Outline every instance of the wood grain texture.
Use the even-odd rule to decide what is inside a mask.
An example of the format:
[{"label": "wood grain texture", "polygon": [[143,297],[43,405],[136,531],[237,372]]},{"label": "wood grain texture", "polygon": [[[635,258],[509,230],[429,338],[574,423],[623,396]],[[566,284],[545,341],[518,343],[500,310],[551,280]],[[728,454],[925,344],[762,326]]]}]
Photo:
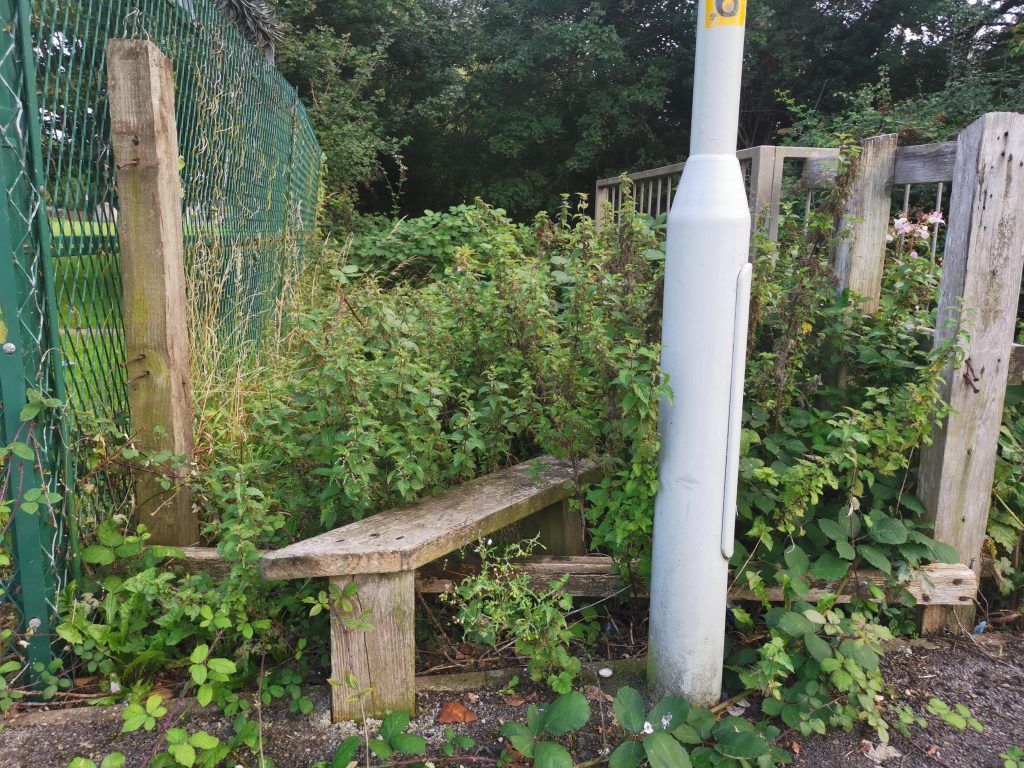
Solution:
[{"label": "wood grain texture", "polygon": [[852,190],[846,205],[841,225],[843,239],[837,244],[832,255],[832,264],[840,292],[846,289],[863,298],[859,305],[864,312],[873,313],[878,311],[891,201],[889,187],[896,155],[897,134],[887,134],[867,139],[858,158]]},{"label": "wood grain texture", "polygon": [[[112,141],[120,213],[117,227],[121,260],[128,389],[132,431],[140,447],[150,451],[167,451],[191,459],[194,452],[193,411],[183,257],[183,240],[173,73],[170,61],[149,41],[111,39],[107,49],[107,70]],[[147,525],[154,543],[181,546],[195,544],[199,536],[198,519],[192,507],[190,490],[183,484],[169,492],[162,489],[157,475],[149,471],[137,474],[136,485],[138,519]]]},{"label": "wood grain texture", "polygon": [[261,570],[265,579],[284,579],[353,574],[411,571],[450,552],[562,500],[575,492],[574,482],[591,483],[601,475],[595,462],[584,460],[576,467],[569,461],[545,456],[504,469],[416,503],[387,511],[267,554],[261,560]]},{"label": "wood grain texture", "polygon": [[1012,386],[1017,385],[1024,384],[1024,345],[1016,344],[1012,344],[1010,350],[1007,379],[1007,384]]},{"label": "wood grain texture", "polygon": [[[594,555],[579,557],[562,557],[544,556],[525,558],[520,563],[521,570],[530,575],[532,585],[544,589],[552,579],[569,574],[566,591],[578,597],[604,598],[623,590],[624,586],[610,557]],[[972,602],[977,590],[978,577],[970,568],[961,564],[934,563],[922,566],[904,586],[920,603],[931,605],[961,605]],[[813,601],[842,587],[838,602],[849,602],[853,596],[870,597],[869,586],[888,587],[889,579],[884,573],[873,571],[857,571],[843,584],[821,580],[812,581],[811,590],[806,599]],[[423,568],[417,575],[416,590],[426,594],[442,593],[455,587],[462,579],[479,572],[479,563],[461,562],[457,564],[436,564]],[[730,600],[760,600],[755,594],[744,587],[734,586],[729,591]],[[770,602],[783,602],[782,588],[768,588],[767,593]]]},{"label": "wood grain texture", "polygon": [[779,199],[774,195],[776,175],[781,173],[782,161],[777,159],[777,148],[773,146],[759,146],[748,150],[751,164],[748,185],[748,201],[751,211],[752,230],[756,231],[760,228],[764,228],[770,241],[778,240],[778,211]]},{"label": "wood grain texture", "polygon": [[[923,449],[918,493],[935,524],[934,537],[953,546],[966,564],[979,572],[993,478],[997,443],[1010,364],[1010,356],[1024,257],[1024,114],[989,113],[970,125],[958,138],[935,339],[937,345],[965,330],[970,336],[965,352],[969,363],[947,371],[942,392],[954,411],[933,435],[933,444]],[[973,626],[973,605],[953,612],[926,609],[921,629],[927,632]]]},{"label": "wood grain texture", "polygon": [[946,142],[902,147],[897,149],[892,180],[893,185],[924,183],[947,182],[953,180],[957,141]]},{"label": "wood grain texture", "polygon": [[[331,611],[331,631],[332,716],[334,720],[362,720],[368,717],[380,718],[392,711],[415,712],[415,669],[414,574],[409,572],[333,577],[329,584],[341,591],[353,580],[360,585],[352,599],[355,615],[369,610],[373,630],[345,630],[342,616],[337,609]],[[345,683],[346,673],[352,673],[359,685],[359,690],[353,691]],[[358,693],[367,686],[370,690],[361,697]]]},{"label": "wood grain texture", "polygon": [[585,527],[580,512],[571,510],[567,498],[534,514],[521,522],[523,538],[532,538],[537,536],[546,553],[553,555],[579,556],[586,554]]}]

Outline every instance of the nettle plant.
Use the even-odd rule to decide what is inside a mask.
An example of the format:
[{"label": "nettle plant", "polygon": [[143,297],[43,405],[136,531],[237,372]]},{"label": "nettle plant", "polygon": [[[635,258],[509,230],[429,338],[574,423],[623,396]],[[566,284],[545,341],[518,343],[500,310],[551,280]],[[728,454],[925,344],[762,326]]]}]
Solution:
[{"label": "nettle plant", "polygon": [[546,588],[534,588],[529,575],[517,569],[515,561],[534,553],[537,540],[508,545],[501,552],[489,538],[479,542],[475,550],[480,559],[480,572],[463,580],[452,591],[442,595],[442,599],[452,604],[458,612],[456,618],[466,640],[493,648],[508,640],[513,642],[517,654],[527,659],[527,671],[533,681],[545,681],[553,691],[568,694],[581,667],[580,661],[569,653],[569,644],[572,639],[585,634],[585,628],[571,626],[567,617],[573,606],[572,597],[563,590],[569,575],[550,581]]}]

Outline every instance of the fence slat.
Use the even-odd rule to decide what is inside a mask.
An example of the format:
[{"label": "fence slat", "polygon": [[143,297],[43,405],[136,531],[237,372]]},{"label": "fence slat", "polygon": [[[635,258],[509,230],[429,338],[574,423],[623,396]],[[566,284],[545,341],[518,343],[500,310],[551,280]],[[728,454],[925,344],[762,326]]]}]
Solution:
[{"label": "fence slat", "polygon": [[[183,235],[172,63],[149,41],[111,39],[108,44],[107,65],[112,142],[116,167],[116,184],[120,205],[118,235],[120,244],[129,398],[133,430],[141,447],[154,451],[167,451],[191,459],[194,450],[193,415],[183,256]],[[153,472],[144,472],[136,482],[139,520],[147,524],[154,543],[183,546],[198,542],[198,524],[187,485],[166,493]]]},{"label": "fence slat", "polygon": [[846,234],[833,253],[833,268],[838,279],[838,290],[848,289],[864,298],[860,305],[863,312],[872,313],[878,311],[890,206],[889,182],[892,177],[896,153],[897,134],[888,134],[866,139],[857,162],[856,176],[851,193],[846,205],[841,227]]},{"label": "fence slat", "polygon": [[922,183],[947,182],[953,178],[957,141],[902,147],[898,149],[893,172],[893,181],[895,185]]},{"label": "fence slat", "polygon": [[[943,394],[951,405],[952,413],[933,436],[933,444],[923,449],[918,493],[935,523],[934,537],[956,548],[963,563],[979,573],[981,566],[981,548],[984,540],[1007,380],[1024,255],[1024,114],[988,113],[962,132],[958,139],[935,340],[938,345],[963,329],[970,334],[965,364],[947,372]],[[921,631],[932,632],[944,627],[955,629],[972,627],[974,606],[953,609],[925,608]]]}]

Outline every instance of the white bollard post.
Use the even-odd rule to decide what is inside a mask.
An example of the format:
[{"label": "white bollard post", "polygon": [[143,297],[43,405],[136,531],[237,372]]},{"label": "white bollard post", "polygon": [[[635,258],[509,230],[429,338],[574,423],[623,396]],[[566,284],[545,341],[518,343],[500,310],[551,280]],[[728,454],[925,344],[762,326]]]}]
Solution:
[{"label": "white bollard post", "polygon": [[748,262],[750,215],[736,152],[746,0],[699,0],[690,154],[668,219],[667,254],[664,299],[662,365],[673,393],[673,400],[660,403],[659,489],[655,506],[650,621],[649,678],[657,695],[679,694],[702,706],[717,702],[721,694],[728,570],[733,544],[751,268]]}]

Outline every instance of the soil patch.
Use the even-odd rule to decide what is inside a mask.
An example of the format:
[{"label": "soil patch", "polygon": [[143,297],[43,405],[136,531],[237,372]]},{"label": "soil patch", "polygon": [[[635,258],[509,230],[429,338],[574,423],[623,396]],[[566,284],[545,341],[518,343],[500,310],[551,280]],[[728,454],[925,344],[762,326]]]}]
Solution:
[{"label": "soil patch", "polygon": [[[861,730],[805,739],[791,733],[782,735],[783,746],[799,749],[794,765],[821,768],[836,766],[918,766],[964,768],[1002,768],[998,754],[1013,746],[1024,746],[1024,636],[997,633],[977,638],[940,639],[899,644],[884,657],[883,669],[897,699],[912,706],[929,720],[928,729],[914,732],[912,741],[895,734],[890,744],[900,753],[878,764],[862,751],[878,742],[873,733]],[[85,756],[97,761],[112,750],[124,752],[128,768],[141,768],[155,747],[154,733],[120,734],[121,719],[115,707],[29,713],[8,718],[0,735],[0,768],[65,768],[72,757]],[[477,741],[470,754],[495,756],[502,749],[501,726],[509,719],[523,721],[530,702],[551,700],[550,691],[522,684],[512,696],[487,688],[472,689],[472,678],[455,691],[421,690],[418,712],[411,728],[439,748],[447,726]],[[263,714],[266,754],[280,768],[308,768],[319,761],[329,760],[339,742],[360,730],[352,723],[330,723],[328,689],[319,686],[310,692],[317,709],[308,717],[289,712],[286,704],[267,707]],[[624,667],[608,680],[589,674],[581,685],[591,702],[593,714],[587,728],[567,741],[578,761],[593,759],[618,741],[609,698],[621,684],[638,685],[634,671]],[[924,712],[929,700],[935,696],[951,704],[965,703],[986,728],[982,735],[970,730],[961,732]],[[192,707],[187,710],[180,725],[225,737],[231,735],[231,721],[213,710]],[[478,718],[472,722],[445,726],[436,721],[442,706],[456,700]],[[247,767],[256,761],[249,757],[238,761]]]}]

